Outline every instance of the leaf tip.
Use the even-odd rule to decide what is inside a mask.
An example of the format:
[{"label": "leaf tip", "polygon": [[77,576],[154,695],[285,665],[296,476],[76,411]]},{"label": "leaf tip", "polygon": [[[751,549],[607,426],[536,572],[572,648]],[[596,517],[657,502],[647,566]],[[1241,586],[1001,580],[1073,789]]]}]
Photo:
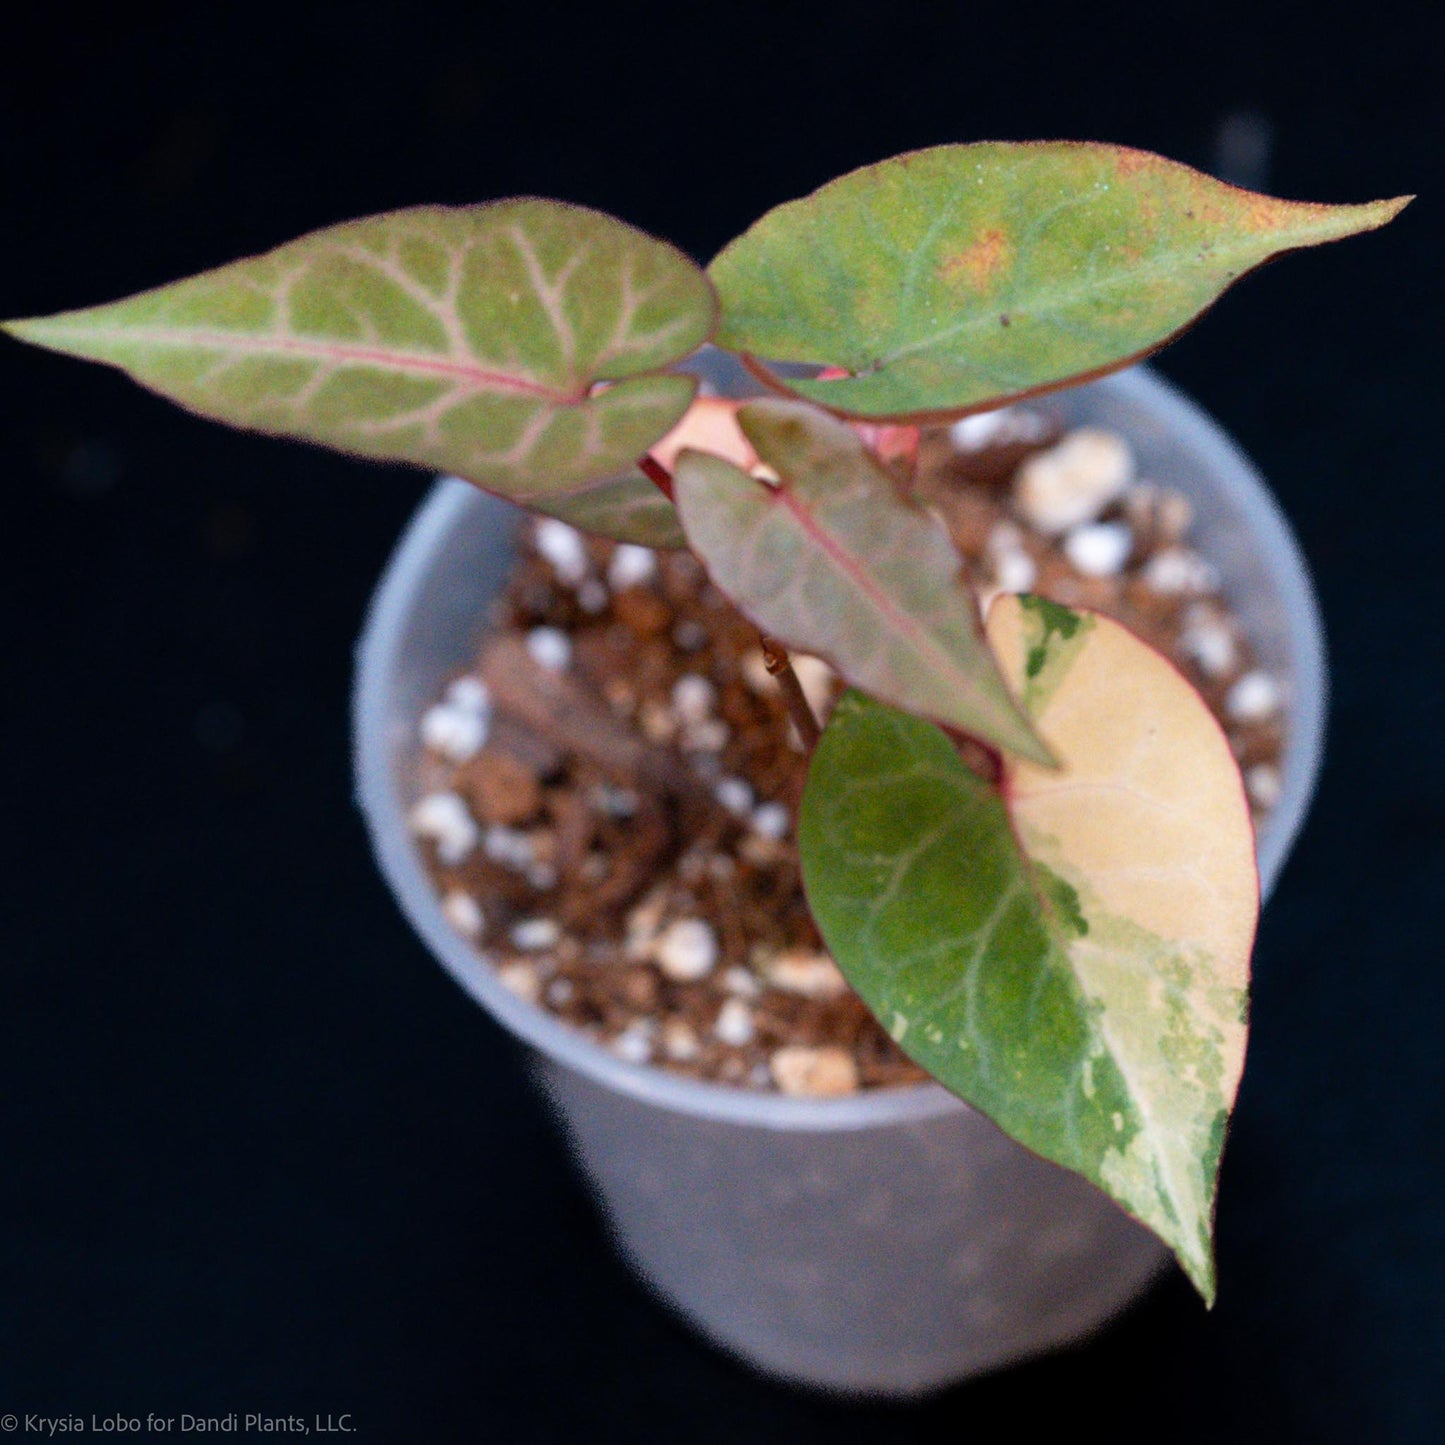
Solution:
[{"label": "leaf tip", "polygon": [[1374,203],[1374,208],[1381,214],[1376,226],[1383,226],[1393,220],[1417,198],[1415,194],[1408,194]]},{"label": "leaf tip", "polygon": [[35,333],[38,329],[43,329],[43,318],[18,318],[0,321],[0,330],[17,340],[33,344],[36,340]]},{"label": "leaf tip", "polygon": [[1212,1311],[1217,1303],[1217,1279],[1212,1249],[1206,1246],[1206,1251],[1202,1257],[1188,1256],[1182,1251],[1176,1256],[1206,1309]]},{"label": "leaf tip", "polygon": [[1337,240],[1381,229],[1392,221],[1415,199],[1415,195],[1403,195],[1392,198],[1349,205],[1325,206],[1318,209],[1322,228],[1319,234],[1321,240]]},{"label": "leaf tip", "polygon": [[72,313],[61,313],[53,316],[31,317],[0,321],[0,330],[22,343],[64,354],[75,354],[77,348],[73,345],[67,345],[62,338],[62,327],[57,323],[64,323]]}]

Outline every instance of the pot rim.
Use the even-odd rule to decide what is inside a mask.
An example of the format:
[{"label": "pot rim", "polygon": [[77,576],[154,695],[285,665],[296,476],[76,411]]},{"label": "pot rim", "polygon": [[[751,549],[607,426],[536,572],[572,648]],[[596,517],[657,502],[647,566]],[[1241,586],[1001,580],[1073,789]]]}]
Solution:
[{"label": "pot rim", "polygon": [[[402,534],[370,602],[356,652],[352,708],[356,795],[381,870],[408,920],[456,982],[510,1031],[555,1061],[627,1096],[680,1113],[776,1130],[846,1130],[912,1123],[972,1108],[936,1083],[868,1091],[833,1099],[798,1098],[694,1079],[659,1068],[628,1063],[549,1013],[520,999],[504,986],[485,957],[447,922],[407,825],[405,807],[390,762],[393,722],[387,702],[418,579],[460,516],[476,504],[476,490],[464,482],[446,478],[435,485]],[[1322,760],[1326,689],[1323,631],[1312,585],[1296,541],[1277,503],[1249,459],[1210,416],[1146,367],[1135,367],[1091,384],[1118,391],[1123,398],[1168,412],[1172,430],[1189,446],[1239,478],[1234,498],[1267,556],[1287,612],[1288,646],[1294,667],[1281,797],[1261,829],[1257,846],[1262,898],[1268,897],[1304,819]]]}]

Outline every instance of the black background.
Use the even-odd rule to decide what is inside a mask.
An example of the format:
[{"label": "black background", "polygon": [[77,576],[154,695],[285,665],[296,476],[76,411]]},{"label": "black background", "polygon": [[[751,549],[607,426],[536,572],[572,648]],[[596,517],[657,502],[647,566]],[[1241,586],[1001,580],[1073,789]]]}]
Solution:
[{"label": "black background", "polygon": [[1290,259],[1249,279],[1160,363],[1234,432],[1276,486],[1315,568],[1330,634],[1334,685],[1329,758],[1316,809],[1261,929],[1250,1060],[1224,1168],[1218,1309],[1207,1315],[1176,1276],[1089,1347],[955,1390],[916,1410],[841,1405],[762,1383],[701,1344],[651,1302],[614,1257],[507,1040],[424,956],[375,875],[348,791],[349,654],[368,593],[426,478],[216,429],[100,370],[0,345],[4,746],[0,758],[0,1413],[349,1413],[362,1439],[386,1441],[950,1441],[1091,1425],[1122,1440],[1423,1441],[1438,1438],[1444,1356],[1440,891],[1445,782],[1440,674],[1440,88],[1424,11],[1374,5],[1331,23],[1314,7],[988,8],[958,5],[471,7],[127,6],[106,17],[35,5],[6,23],[0,96],[1,314],[23,316],[106,300],[276,244],[323,223],[398,206],[535,191],[608,208],[706,258],[763,210],[855,165],[940,140],[1066,136],[1131,142],[1209,168],[1227,115],[1261,116],[1273,128],[1272,190],[1322,201],[1423,193],[1389,231]]}]

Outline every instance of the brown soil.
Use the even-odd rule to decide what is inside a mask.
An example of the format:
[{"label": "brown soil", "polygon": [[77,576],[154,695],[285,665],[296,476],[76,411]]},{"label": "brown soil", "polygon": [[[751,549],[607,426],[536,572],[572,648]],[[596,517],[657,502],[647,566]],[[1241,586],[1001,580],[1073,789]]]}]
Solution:
[{"label": "brown soil", "polygon": [[[474,674],[489,692],[485,747],[446,731],[481,695],[466,683],[429,720],[425,787],[463,800],[471,834],[416,822],[429,867],[451,920],[488,954],[508,986],[631,1060],[734,1085],[816,1095],[923,1081],[927,1075],[901,1053],[846,985],[828,958],[805,906],[792,832],[807,766],[751,625],[728,604],[688,553],[647,556],[634,549],[622,560],[611,543],[565,536],[575,555],[540,554],[531,531]],[[1151,586],[1151,560],[1182,543],[1188,520],[1181,500],[1136,486],[1100,517],[1129,525],[1134,549],[1117,575],[1084,576],[1059,544],[1022,524],[1011,484],[1020,461],[1056,438],[1046,435],[960,450],[942,429],[924,435],[917,486],[948,524],[979,586],[993,584],[1001,550],[1028,555],[1037,574],[1031,591],[1112,614],[1178,662],[1225,724],[1258,805],[1272,799],[1282,741],[1277,708],[1231,704],[1231,689],[1254,668],[1249,649],[1207,579],[1175,592]],[[804,685],[823,702],[835,684],[819,665],[796,658]]]}]

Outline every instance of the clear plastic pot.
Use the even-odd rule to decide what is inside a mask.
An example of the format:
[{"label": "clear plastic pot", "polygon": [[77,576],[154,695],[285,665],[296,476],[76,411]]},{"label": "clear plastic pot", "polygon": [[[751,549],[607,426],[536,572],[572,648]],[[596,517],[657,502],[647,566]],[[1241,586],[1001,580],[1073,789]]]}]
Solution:
[{"label": "clear plastic pot", "polygon": [[[983,1117],[934,1084],[817,1102],[722,1087],[627,1063],[504,989],[480,954],[447,924],[404,819],[420,788],[416,721],[450,676],[474,659],[490,599],[505,582],[517,512],[463,483],[440,482],[411,522],[378,587],[358,649],[354,718],[358,796],[381,868],[407,917],[443,966],[472,997],[533,1049],[536,1068],[622,1251],[655,1291],[708,1337],[767,1374],[829,1390],[911,1396],[1083,1337],[1121,1309],[1167,1261],[1162,1245],[1085,1182],[1016,1146]],[[1146,369],[1139,368],[1045,400],[1068,424],[1099,423],[1128,435],[1146,476],[1186,493],[1195,507],[1197,545],[1215,566],[1263,662],[1285,685],[1289,707],[1282,795],[1259,840],[1263,892],[1270,892],[1307,807],[1320,759],[1325,698],[1322,632],[1305,566],[1274,501],[1248,460],[1209,418]],[[725,354],[704,353],[697,365],[718,392],[742,395],[755,387]]]}]

